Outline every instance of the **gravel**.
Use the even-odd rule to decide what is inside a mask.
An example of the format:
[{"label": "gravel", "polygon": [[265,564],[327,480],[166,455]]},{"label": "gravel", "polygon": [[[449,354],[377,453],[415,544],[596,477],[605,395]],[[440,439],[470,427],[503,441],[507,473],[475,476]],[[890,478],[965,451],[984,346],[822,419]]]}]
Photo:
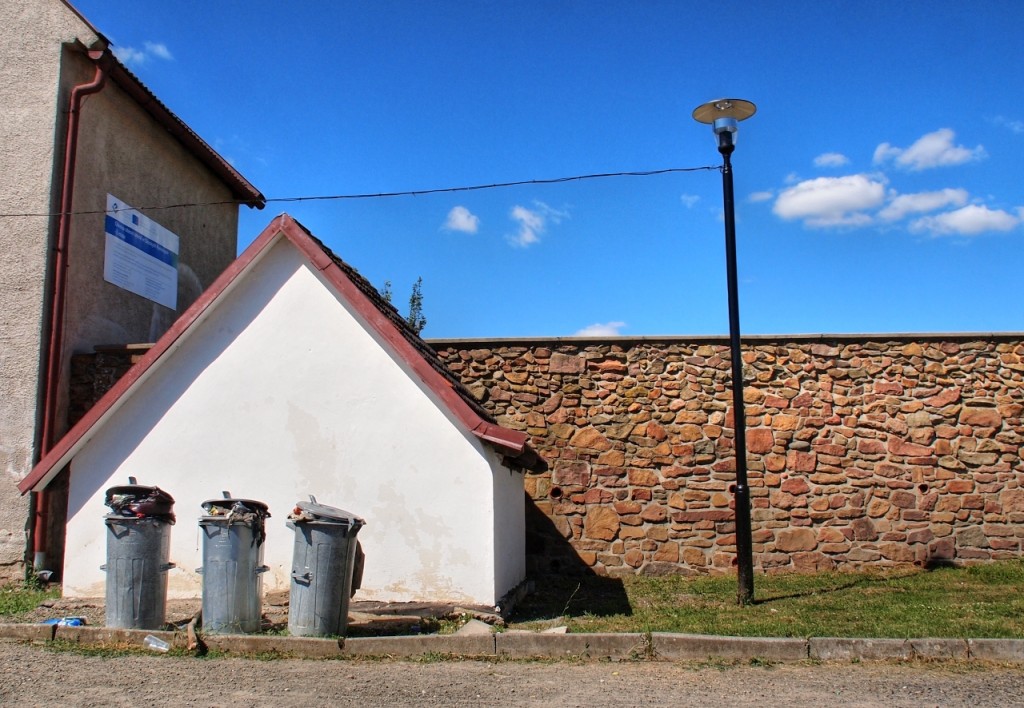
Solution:
[{"label": "gravel", "polygon": [[152,705],[222,706],[342,706],[413,705],[477,706],[500,704],[534,706],[675,705],[796,706],[840,704],[858,706],[997,706],[1024,705],[1024,672],[1023,668],[977,663],[927,663],[791,664],[770,666],[732,665],[724,663],[678,664],[663,662],[524,662],[438,661],[433,663],[392,661],[201,658],[146,654],[108,657],[52,649],[0,640],[0,704],[7,706],[129,706]]}]

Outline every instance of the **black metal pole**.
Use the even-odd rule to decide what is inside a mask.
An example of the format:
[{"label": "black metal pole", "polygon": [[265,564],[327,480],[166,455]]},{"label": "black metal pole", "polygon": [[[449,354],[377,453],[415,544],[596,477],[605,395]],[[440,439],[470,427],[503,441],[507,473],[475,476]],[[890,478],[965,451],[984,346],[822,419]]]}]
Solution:
[{"label": "black metal pole", "polygon": [[743,365],[740,342],[740,334],[733,183],[731,156],[734,149],[733,134],[724,130],[719,136],[719,150],[724,159],[722,173],[728,291],[729,319],[736,475],[735,492],[735,528],[738,574],[738,604],[743,605],[752,604],[754,597],[750,494],[747,477],[747,463],[745,433],[746,428],[743,393]]}]

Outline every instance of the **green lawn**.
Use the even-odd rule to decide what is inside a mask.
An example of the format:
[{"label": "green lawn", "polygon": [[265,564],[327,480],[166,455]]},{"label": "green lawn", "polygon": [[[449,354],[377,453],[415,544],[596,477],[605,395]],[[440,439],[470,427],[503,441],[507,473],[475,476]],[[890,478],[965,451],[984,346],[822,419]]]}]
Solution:
[{"label": "green lawn", "polygon": [[524,628],[544,626],[561,616],[572,632],[670,632],[748,636],[923,637],[985,637],[1024,638],[1024,561],[1017,560],[962,568],[916,569],[755,577],[755,604],[744,608],[736,604],[736,577],[669,578],[631,577],[620,580],[594,577],[538,583],[536,592],[521,603],[509,626]]}]

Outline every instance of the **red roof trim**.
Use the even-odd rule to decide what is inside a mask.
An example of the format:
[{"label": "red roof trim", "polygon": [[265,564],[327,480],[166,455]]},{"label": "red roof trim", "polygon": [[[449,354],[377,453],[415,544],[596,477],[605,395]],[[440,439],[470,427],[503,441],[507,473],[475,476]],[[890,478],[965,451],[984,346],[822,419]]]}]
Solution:
[{"label": "red roof trim", "polygon": [[352,281],[304,228],[290,216],[282,214],[271,221],[260,235],[182,315],[148,352],[117,382],[49,452],[17,486],[22,493],[44,489],[55,475],[90,437],[94,427],[116,408],[119,401],[202,316],[207,310],[280,235],[296,246],[395,352],[438,397],[445,407],[474,435],[509,455],[518,456],[527,451],[527,435],[484,420],[438,371],[433,368],[396,327]]}]

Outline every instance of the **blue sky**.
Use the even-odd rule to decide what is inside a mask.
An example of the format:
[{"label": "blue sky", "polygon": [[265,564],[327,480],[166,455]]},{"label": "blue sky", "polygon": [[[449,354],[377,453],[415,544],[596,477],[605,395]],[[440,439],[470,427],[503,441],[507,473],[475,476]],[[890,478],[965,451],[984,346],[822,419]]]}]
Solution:
[{"label": "blue sky", "polygon": [[[734,157],[741,320],[744,334],[883,332],[1024,331],[1024,65],[1018,49],[1024,2],[732,2],[360,2],[77,0],[76,7],[113,41],[120,56],[148,86],[270,198],[420,190],[612,172],[721,165],[711,130],[690,118],[696,105],[724,96],[756,102],[759,112],[741,125]],[[427,337],[569,336],[586,332],[629,335],[725,334],[728,330],[720,173],[716,170],[383,199],[271,203],[262,211],[242,210],[239,243],[243,249],[278,212],[291,213],[380,288],[389,279],[401,307],[416,277],[422,277]]]}]

